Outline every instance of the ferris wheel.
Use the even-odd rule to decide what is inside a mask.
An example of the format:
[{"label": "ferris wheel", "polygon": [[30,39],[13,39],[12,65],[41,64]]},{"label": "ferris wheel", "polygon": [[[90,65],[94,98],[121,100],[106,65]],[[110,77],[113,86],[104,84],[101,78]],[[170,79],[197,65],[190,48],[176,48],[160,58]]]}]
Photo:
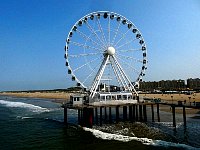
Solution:
[{"label": "ferris wheel", "polygon": [[147,61],[147,51],[145,42],[143,37],[141,33],[135,25],[129,20],[123,16],[113,12],[105,11],[99,11],[88,14],[80,19],[74,24],[69,33],[66,40],[65,53],[66,65],[68,68],[68,72],[71,76],[72,81],[76,81],[77,86],[82,86],[90,91],[90,97],[94,97],[96,93],[100,91],[100,86],[104,84],[102,90],[109,92],[111,91],[111,88],[106,88],[113,86],[119,87],[119,91],[130,92],[137,94],[136,90],[139,86],[139,82],[142,81],[142,78],[145,74],[146,67]]}]

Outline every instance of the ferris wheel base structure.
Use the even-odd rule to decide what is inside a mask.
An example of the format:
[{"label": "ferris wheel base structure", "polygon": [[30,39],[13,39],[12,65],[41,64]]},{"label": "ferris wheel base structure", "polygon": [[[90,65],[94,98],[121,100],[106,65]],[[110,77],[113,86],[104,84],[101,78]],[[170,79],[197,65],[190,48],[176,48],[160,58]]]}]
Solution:
[{"label": "ferris wheel base structure", "polygon": [[133,96],[133,94],[129,92],[99,92],[94,96],[96,97],[91,98],[88,93],[77,93],[70,96],[70,100],[68,101],[67,105],[71,106],[72,108],[77,107],[92,106],[114,106],[118,105],[133,104],[143,103],[145,102],[142,96]]}]

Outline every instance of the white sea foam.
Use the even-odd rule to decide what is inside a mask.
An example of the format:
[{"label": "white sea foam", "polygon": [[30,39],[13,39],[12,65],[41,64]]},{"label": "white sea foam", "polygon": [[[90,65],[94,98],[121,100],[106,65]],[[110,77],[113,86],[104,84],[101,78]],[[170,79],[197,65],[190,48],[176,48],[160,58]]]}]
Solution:
[{"label": "white sea foam", "polygon": [[21,117],[21,119],[32,119],[34,117]]},{"label": "white sea foam", "polygon": [[[171,128],[175,128],[173,126],[173,122],[157,122],[157,124],[161,124],[165,126]],[[182,126],[183,124],[183,122],[178,122],[180,123],[176,123],[176,128],[178,128]]]},{"label": "white sea foam", "polygon": [[92,132],[94,136],[97,136],[95,137],[100,138],[106,140],[115,140],[125,142],[131,141],[133,140],[138,141],[146,145],[150,145],[159,146],[167,147],[171,146],[179,148],[183,148],[187,150],[191,150],[198,149],[200,148],[195,148],[188,145],[175,143],[159,140],[154,140],[146,138],[142,138],[126,136],[117,134],[107,133],[94,129],[90,129],[90,128],[83,127],[84,130],[87,131]]},{"label": "white sea foam", "polygon": [[18,116],[15,118],[20,119],[32,119],[34,117],[23,116],[25,117],[21,116]]},{"label": "white sea foam", "polygon": [[30,111],[35,112],[41,113],[42,112],[48,112],[50,111],[46,108],[45,108],[31,104],[20,102],[16,102],[10,101],[0,100],[0,104],[7,106],[6,107],[21,108],[29,109]]}]

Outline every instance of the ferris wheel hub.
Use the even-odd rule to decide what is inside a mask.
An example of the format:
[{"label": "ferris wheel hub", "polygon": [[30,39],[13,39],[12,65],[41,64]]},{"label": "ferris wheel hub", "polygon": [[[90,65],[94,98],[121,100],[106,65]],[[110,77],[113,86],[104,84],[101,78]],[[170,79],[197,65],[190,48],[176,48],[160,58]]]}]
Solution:
[{"label": "ferris wheel hub", "polygon": [[109,47],[108,47],[106,52],[108,53],[106,54],[113,56],[115,53],[115,48],[111,46]]}]

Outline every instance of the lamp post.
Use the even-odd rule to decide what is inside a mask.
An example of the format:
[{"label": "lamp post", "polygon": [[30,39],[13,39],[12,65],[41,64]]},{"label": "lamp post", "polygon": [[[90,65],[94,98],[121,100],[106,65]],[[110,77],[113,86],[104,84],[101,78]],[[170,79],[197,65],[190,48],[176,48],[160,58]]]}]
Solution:
[{"label": "lamp post", "polygon": [[191,106],[191,102],[190,101],[191,97],[188,97],[190,106]]},{"label": "lamp post", "polygon": [[173,103],[173,96],[171,96],[172,100],[172,105]]}]

